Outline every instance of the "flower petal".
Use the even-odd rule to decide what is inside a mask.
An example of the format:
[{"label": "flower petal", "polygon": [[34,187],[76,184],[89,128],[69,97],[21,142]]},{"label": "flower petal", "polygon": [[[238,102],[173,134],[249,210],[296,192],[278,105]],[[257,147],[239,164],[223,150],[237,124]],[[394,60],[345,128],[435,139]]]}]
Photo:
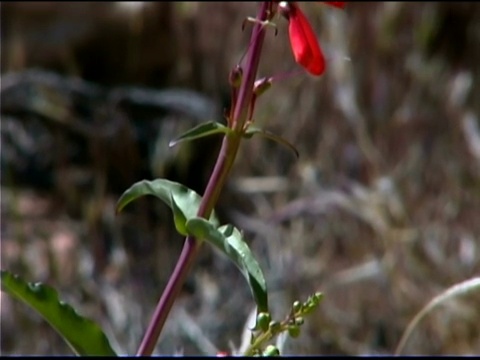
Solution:
[{"label": "flower petal", "polygon": [[345,2],[341,1],[335,2],[330,2],[324,1],[324,3],[325,3],[332,6],[339,8],[342,8],[342,10],[345,6]]},{"label": "flower petal", "polygon": [[317,40],[316,36],[307,19],[295,3],[290,3],[291,9],[289,16],[289,35],[292,49],[296,62],[303,66],[309,72],[314,75],[321,75],[325,69],[325,61]]}]

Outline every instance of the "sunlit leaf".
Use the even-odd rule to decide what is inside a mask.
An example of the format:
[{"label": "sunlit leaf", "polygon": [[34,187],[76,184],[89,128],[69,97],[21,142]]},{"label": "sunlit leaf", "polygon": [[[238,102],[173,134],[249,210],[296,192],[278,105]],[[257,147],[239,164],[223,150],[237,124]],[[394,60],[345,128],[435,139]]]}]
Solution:
[{"label": "sunlit leaf", "polygon": [[231,130],[223,124],[215,122],[208,122],[199,125],[189,130],[176,139],[171,141],[169,144],[170,148],[181,142],[185,141],[189,141],[217,134],[228,134]]},{"label": "sunlit leaf", "polygon": [[111,347],[106,335],[102,332],[101,328],[92,321],[79,315],[71,306],[59,300],[58,294],[56,290],[46,285],[39,283],[28,283],[7,271],[1,270],[1,286],[2,290],[31,307],[37,312],[57,331],[76,354],[82,356],[117,356]]},{"label": "sunlit leaf", "polygon": [[[174,198],[177,211],[180,211],[185,219],[190,219],[196,217],[201,200],[201,197],[197,193],[183,185],[166,179],[155,179],[157,180],[150,181],[144,180],[136,183],[123,193],[117,203],[117,212],[120,212],[126,205],[140,197],[148,195],[155,196],[161,200],[173,210],[172,197]],[[220,223],[213,212],[209,220],[218,225]]]},{"label": "sunlit leaf", "polygon": [[187,219],[184,214],[183,212],[177,204],[173,195],[172,194],[171,199],[172,210],[173,214],[175,227],[179,234],[186,236],[187,235],[186,223]]},{"label": "sunlit leaf", "polygon": [[189,233],[197,238],[206,240],[212,244],[231,259],[241,271],[247,280],[256,303],[259,312],[268,312],[268,298],[265,278],[261,269],[258,263],[247,244],[243,239],[241,232],[231,225],[225,225],[218,228],[213,224],[202,218],[197,217],[187,221],[186,226]]}]

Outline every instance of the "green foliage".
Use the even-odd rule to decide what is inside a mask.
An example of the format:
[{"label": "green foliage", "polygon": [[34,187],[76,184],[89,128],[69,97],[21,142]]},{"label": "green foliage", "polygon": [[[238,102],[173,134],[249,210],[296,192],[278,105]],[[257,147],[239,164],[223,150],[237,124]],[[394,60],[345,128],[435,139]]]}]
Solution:
[{"label": "green foliage", "polygon": [[172,194],[171,199],[172,210],[173,214],[175,227],[178,232],[182,235],[184,236],[188,235],[186,228],[186,223],[187,219],[184,212],[179,206],[176,202],[174,197]]},{"label": "green foliage", "polygon": [[10,295],[28,305],[41,315],[62,337],[76,354],[82,356],[117,356],[111,347],[107,338],[98,325],[92,321],[81,316],[69,305],[59,300],[57,291],[46,285],[39,283],[28,283],[7,271],[1,270],[1,289]]},{"label": "green foliage", "polygon": [[[304,323],[304,316],[313,312],[318,306],[323,296],[320,292],[310,296],[303,304],[296,300],[293,304],[290,312],[286,318],[282,321],[271,320],[270,314],[266,313],[258,313],[256,321],[256,325],[253,331],[249,347],[245,351],[244,355],[249,356],[275,356],[280,355],[279,349],[272,345],[267,345],[271,340],[282,333],[287,332],[291,338],[296,338],[300,336],[301,332],[300,328]],[[265,324],[269,321],[268,325]]]},{"label": "green foliage", "polygon": [[199,239],[204,239],[216,247],[235,263],[247,280],[250,286],[250,289],[257,305],[259,312],[268,312],[268,298],[265,278],[261,269],[253,254],[244,240],[240,231],[231,225],[225,225],[218,228],[212,223],[202,218],[197,217],[187,221],[186,226],[189,233]]},{"label": "green foliage", "polygon": [[[158,179],[151,181],[144,180],[136,183],[123,193],[117,203],[117,212],[120,212],[126,205],[142,196],[151,195],[158,198],[171,208],[174,213],[174,219],[176,216],[176,227],[181,229],[180,233],[184,234],[184,230],[182,230],[181,222],[196,217],[201,200],[201,197],[194,191],[181,184],[164,179]],[[213,212],[209,220],[217,227],[220,223]]]},{"label": "green foliage", "polygon": [[213,214],[209,220],[197,217],[198,208],[200,204],[201,198],[197,193],[180,184],[163,179],[158,179],[153,181],[142,181],[135,184],[122,195],[117,204],[117,211],[120,211],[130,202],[144,195],[152,195],[157,197],[167,204],[172,210],[177,231],[183,235],[191,235],[200,240],[206,240],[215,246],[232,260],[242,272],[249,284],[253,296],[260,311],[268,312],[268,299],[265,279],[259,265],[239,230],[230,225],[219,227],[219,222]]},{"label": "green foliage", "polygon": [[208,122],[199,125],[189,130],[176,139],[171,141],[169,144],[170,148],[181,142],[190,141],[201,138],[217,134],[229,134],[232,130],[225,126],[219,123],[215,122]]}]

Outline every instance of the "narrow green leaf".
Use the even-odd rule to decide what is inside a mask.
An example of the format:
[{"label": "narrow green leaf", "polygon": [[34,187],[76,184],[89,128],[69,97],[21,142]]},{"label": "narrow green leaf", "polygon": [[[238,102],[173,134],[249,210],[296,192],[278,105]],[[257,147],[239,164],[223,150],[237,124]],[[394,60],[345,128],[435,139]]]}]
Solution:
[{"label": "narrow green leaf", "polygon": [[[150,181],[144,180],[136,183],[123,193],[117,203],[117,212],[120,212],[126,205],[142,196],[151,195],[160,199],[173,210],[172,197],[175,199],[175,204],[185,219],[190,219],[197,216],[198,209],[202,198],[194,191],[181,184],[164,179],[155,179],[157,180]],[[219,222],[214,212],[209,219],[218,226]]]},{"label": "narrow green leaf", "polygon": [[290,142],[283,138],[277,135],[272,133],[265,130],[260,129],[253,126],[250,126],[247,130],[244,135],[245,136],[243,137],[250,138],[254,135],[259,135],[263,137],[274,141],[288,148],[295,153],[296,157],[299,158],[299,153],[298,151]]},{"label": "narrow green leaf", "polygon": [[189,130],[176,139],[171,141],[169,144],[170,148],[181,142],[186,141],[190,141],[211,135],[223,133],[224,135],[232,131],[223,124],[215,122],[208,122],[199,125]]},{"label": "narrow green leaf", "polygon": [[217,229],[215,225],[202,218],[197,217],[188,220],[186,226],[189,233],[197,238],[206,240],[215,246],[232,260],[241,271],[249,283],[251,291],[256,303],[259,312],[268,312],[268,298],[265,278],[261,269],[257,261],[245,241],[240,231],[231,225],[224,225]]},{"label": "narrow green leaf", "polygon": [[110,345],[106,335],[102,332],[101,328],[92,321],[81,316],[69,305],[59,300],[58,294],[56,290],[46,285],[39,283],[34,284],[25,282],[18,277],[5,270],[1,270],[1,286],[2,290],[28,305],[35,310],[58,332],[77,355],[84,356],[116,356],[116,354]]}]

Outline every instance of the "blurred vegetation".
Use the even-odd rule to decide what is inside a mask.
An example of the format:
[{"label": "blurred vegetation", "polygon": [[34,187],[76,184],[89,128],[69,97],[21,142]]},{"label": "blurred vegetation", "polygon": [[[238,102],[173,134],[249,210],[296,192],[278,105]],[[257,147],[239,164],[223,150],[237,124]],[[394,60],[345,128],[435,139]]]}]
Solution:
[{"label": "blurred vegetation", "polygon": [[[274,315],[282,319],[292,303],[320,290],[326,295],[318,311],[308,319],[300,338],[286,341],[284,354],[392,354],[410,320],[428,301],[448,287],[480,272],[480,4],[464,2],[354,2],[344,12],[320,4],[301,4],[316,30],[328,62],[327,73],[318,80],[303,74],[281,80],[257,102],[256,123],[289,139],[300,151],[299,161],[279,145],[258,138],[244,143],[230,182],[219,204],[220,216],[244,229],[267,275]],[[2,139],[1,265],[31,281],[44,281],[53,286],[84,315],[96,320],[105,330],[118,352],[133,354],[180,251],[183,239],[175,233],[164,205],[145,199],[130,207],[125,215],[115,216],[114,206],[119,194],[135,181],[163,175],[202,191],[216,155],[219,138],[169,150],[168,142],[204,116],[222,121],[222,109],[228,106],[228,70],[238,62],[248,45],[249,31],[241,32],[243,18],[255,15],[256,3],[164,2],[147,3],[91,2],[1,2]],[[253,304],[243,278],[227,260],[205,247],[171,316],[156,350],[160,354],[208,354],[238,345]],[[404,350],[408,354],[480,354],[480,295],[470,294],[436,310],[421,322]],[[38,316],[1,293],[1,350],[3,354],[70,354],[68,347]],[[285,21],[278,20],[279,35],[268,33],[260,76],[299,72],[290,52]],[[178,89],[196,91],[185,99],[211,111],[187,108]],[[174,91],[175,101],[165,104],[165,91]]]}]

